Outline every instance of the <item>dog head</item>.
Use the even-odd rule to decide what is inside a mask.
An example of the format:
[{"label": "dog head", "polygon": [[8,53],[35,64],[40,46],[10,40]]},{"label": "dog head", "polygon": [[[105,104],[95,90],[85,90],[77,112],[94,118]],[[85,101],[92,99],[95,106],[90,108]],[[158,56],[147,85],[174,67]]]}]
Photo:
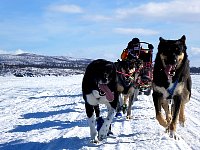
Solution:
[{"label": "dog head", "polygon": [[121,61],[120,66],[121,66],[121,70],[124,74],[131,75],[134,73],[135,69],[135,65],[134,61],[131,61],[127,60],[125,61]]},{"label": "dog head", "polygon": [[136,69],[136,65],[135,61],[129,60],[124,60],[122,61],[118,61],[117,64],[117,71],[120,78],[121,78],[125,85],[131,84],[130,83],[131,81],[133,76],[132,76],[134,73]]},{"label": "dog head", "polygon": [[166,40],[161,37],[160,37],[159,41],[160,40],[158,47],[158,53],[160,57],[166,74],[168,78],[172,77],[174,76],[176,71],[181,65],[183,61],[186,56],[186,43],[185,45],[186,38],[184,34],[180,39],[176,40]]},{"label": "dog head", "polygon": [[115,71],[115,67],[113,63],[106,63],[104,67],[100,69],[101,68],[95,68],[100,70],[98,70],[99,74],[98,73],[99,77],[98,82],[100,84],[109,84],[110,82],[113,78],[113,76],[114,78],[116,73]]},{"label": "dog head", "polygon": [[[115,88],[116,76],[116,69],[114,63],[112,62],[100,59],[95,61],[94,62],[93,67],[90,71],[92,72],[90,72],[93,76],[92,78],[94,79],[96,84],[98,88],[98,95],[101,96],[106,96],[107,100],[111,102],[112,101],[114,100],[114,96],[113,92]],[[87,82],[92,82],[92,80],[91,80]]]}]

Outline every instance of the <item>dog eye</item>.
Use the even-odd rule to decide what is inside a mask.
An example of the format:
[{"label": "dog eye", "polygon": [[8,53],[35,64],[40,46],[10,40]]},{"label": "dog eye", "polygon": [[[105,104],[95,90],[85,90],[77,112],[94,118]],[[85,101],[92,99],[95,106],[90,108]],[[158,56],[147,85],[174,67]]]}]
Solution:
[{"label": "dog eye", "polygon": [[179,55],[183,52],[180,51],[176,51],[176,54]]},{"label": "dog eye", "polygon": [[175,54],[180,55],[182,52],[182,50],[178,48],[176,48]]}]

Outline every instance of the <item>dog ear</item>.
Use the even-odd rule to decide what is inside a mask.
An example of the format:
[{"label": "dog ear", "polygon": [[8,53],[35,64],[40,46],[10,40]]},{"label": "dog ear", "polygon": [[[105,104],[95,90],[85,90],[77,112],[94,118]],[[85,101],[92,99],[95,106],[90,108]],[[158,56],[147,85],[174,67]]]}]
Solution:
[{"label": "dog ear", "polygon": [[184,34],[180,39],[181,42],[185,44],[186,38],[186,36]]},{"label": "dog ear", "polygon": [[166,40],[164,38],[160,37],[159,39],[160,41],[158,47],[158,51],[159,53],[163,53],[164,48],[163,47],[163,43],[165,46]]},{"label": "dog ear", "polygon": [[165,39],[161,37],[159,38],[160,42],[161,42],[165,40]]},{"label": "dog ear", "polygon": [[109,63],[104,66],[108,68],[113,68],[113,64]]}]

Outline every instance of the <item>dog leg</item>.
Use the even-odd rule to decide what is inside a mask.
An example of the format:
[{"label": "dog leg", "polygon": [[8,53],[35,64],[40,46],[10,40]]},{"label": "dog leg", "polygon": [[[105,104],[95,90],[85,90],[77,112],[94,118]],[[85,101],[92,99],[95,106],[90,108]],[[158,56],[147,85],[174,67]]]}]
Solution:
[{"label": "dog leg", "polygon": [[122,108],[123,113],[124,115],[127,111],[127,103],[129,100],[129,99],[128,95],[124,95],[123,103]]},{"label": "dog leg", "polygon": [[85,105],[86,113],[88,118],[88,122],[90,129],[91,142],[96,143],[98,142],[97,133],[95,126],[94,110],[94,109],[95,108],[86,102]]},{"label": "dog leg", "polygon": [[91,141],[93,143],[98,143],[97,130],[96,132],[95,124],[95,120],[94,115],[90,118],[88,118],[88,122],[90,127],[90,131]]},{"label": "dog leg", "polygon": [[100,110],[99,105],[95,106],[94,107],[95,112],[96,116],[96,119],[99,118],[100,114]]},{"label": "dog leg", "polygon": [[168,127],[168,121],[167,123],[166,118],[165,120],[161,112],[157,112],[159,113],[156,113],[156,119],[158,120],[159,124],[166,128]]},{"label": "dog leg", "polygon": [[182,127],[184,127],[185,120],[185,116],[184,112],[185,108],[185,104],[181,104],[179,116],[179,122]]},{"label": "dog leg", "polygon": [[134,99],[133,97],[134,101],[135,101],[139,100],[137,99],[139,92],[139,88],[137,86],[134,91]]},{"label": "dog leg", "polygon": [[129,104],[127,112],[127,119],[132,119],[133,117],[131,115],[131,111],[133,103],[133,102],[139,100],[137,99],[139,92],[138,86],[134,91],[133,97],[132,95],[129,99],[131,100],[129,100]]},{"label": "dog leg", "polygon": [[133,102],[133,100],[134,96],[132,95],[130,96],[129,97],[129,102],[127,112],[127,119],[132,119],[131,113]]},{"label": "dog leg", "polygon": [[162,98],[161,100],[162,94],[154,91],[152,95],[153,97],[154,104],[156,113],[156,119],[158,120],[159,124],[166,128],[167,128],[168,124],[168,122],[164,118],[161,112],[161,102]]},{"label": "dog leg", "polygon": [[180,95],[176,95],[175,97],[174,95],[174,101],[173,116],[172,121],[170,125],[170,137],[175,139],[179,139],[178,138],[176,134],[176,126],[179,113],[181,104],[181,96]]},{"label": "dog leg", "polygon": [[122,94],[118,92],[116,96],[118,98],[117,102],[118,101],[116,109],[116,112],[119,113],[122,111],[123,99],[123,95]]},{"label": "dog leg", "polygon": [[133,102],[134,98],[134,94],[135,90],[134,87],[130,87],[129,92],[128,90],[129,100],[127,112],[127,119],[131,119],[132,118],[131,113]]},{"label": "dog leg", "polygon": [[113,108],[109,105],[107,106],[108,110],[108,113],[107,118],[104,119],[104,122],[102,126],[99,131],[98,139],[101,140],[107,137],[107,134],[109,130],[109,128],[111,124],[113,118],[115,114],[115,109]]},{"label": "dog leg", "polygon": [[166,119],[168,123],[168,126],[170,124],[172,120],[172,116],[169,108],[168,101],[167,100],[163,100],[162,105],[162,106],[164,110],[166,115]]}]

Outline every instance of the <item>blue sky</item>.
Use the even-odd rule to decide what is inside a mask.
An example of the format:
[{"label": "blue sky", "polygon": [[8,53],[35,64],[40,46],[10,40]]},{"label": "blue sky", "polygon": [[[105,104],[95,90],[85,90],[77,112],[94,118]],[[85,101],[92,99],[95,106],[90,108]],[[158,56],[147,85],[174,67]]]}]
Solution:
[{"label": "blue sky", "polygon": [[70,56],[80,58],[93,58],[91,59],[102,58],[107,59],[115,62],[120,56],[123,49],[126,48],[127,44],[132,38],[137,37],[142,41],[148,42],[154,44],[154,55],[156,55],[159,36],[168,39],[177,39],[186,34],[187,49],[191,64],[191,66],[200,66],[200,1],[198,0],[161,0],[88,0],[0,0],[0,53],[16,53],[25,52],[55,56]]}]

